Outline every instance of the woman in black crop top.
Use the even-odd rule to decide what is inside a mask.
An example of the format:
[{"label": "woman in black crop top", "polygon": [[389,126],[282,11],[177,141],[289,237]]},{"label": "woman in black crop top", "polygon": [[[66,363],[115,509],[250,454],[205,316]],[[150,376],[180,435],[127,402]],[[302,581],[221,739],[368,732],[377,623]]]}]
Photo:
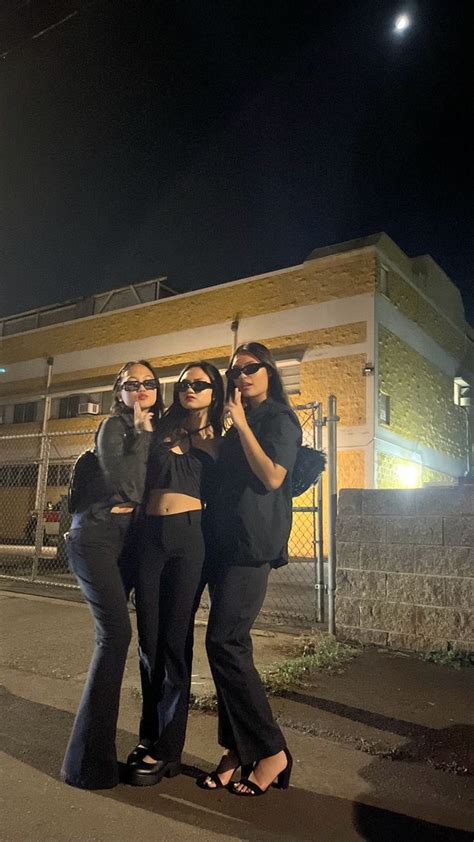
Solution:
[{"label": "woman in black crop top", "polygon": [[200,517],[206,497],[206,486],[213,472],[222,426],[224,389],[221,376],[214,365],[201,361],[191,363],[182,371],[174,388],[173,402],[160,421],[151,450],[148,466],[145,513],[139,544],[139,558],[135,593],[138,624],[140,668],[143,700],[138,745],[128,757],[128,782],[139,787],[157,784],[164,775],[170,777],[180,772],[180,759],[184,743],[190,692],[194,618],[202,591],[202,572],[205,551]]},{"label": "woman in black crop top", "polygon": [[88,789],[111,788],[119,782],[119,775],[115,741],[121,685],[131,633],[127,601],[133,582],[133,555],[128,550],[131,545],[131,527],[134,509],[141,503],[144,491],[148,455],[154,424],[160,416],[163,406],[158,378],[147,361],[127,362],[119,372],[113,388],[113,403],[110,415],[101,425],[97,436],[96,449],[104,480],[103,494],[86,508],[74,513],[67,541],[69,562],[94,617],[96,628],[96,646],[61,770],[61,777],[70,785]]}]

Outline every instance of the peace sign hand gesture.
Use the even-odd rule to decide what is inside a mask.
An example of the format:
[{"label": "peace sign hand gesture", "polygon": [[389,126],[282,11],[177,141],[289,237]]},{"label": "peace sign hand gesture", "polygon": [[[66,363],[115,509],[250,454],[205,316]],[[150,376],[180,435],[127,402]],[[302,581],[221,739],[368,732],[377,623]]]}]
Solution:
[{"label": "peace sign hand gesture", "polygon": [[142,409],[138,401],[136,401],[134,405],[134,423],[135,429],[139,432],[145,431],[149,432],[153,432],[152,420],[154,414],[145,407]]},{"label": "peace sign hand gesture", "polygon": [[242,396],[240,390],[236,387],[233,394],[230,397],[224,408],[226,413],[231,417],[234,426],[239,431],[248,427],[247,420],[242,402]]}]

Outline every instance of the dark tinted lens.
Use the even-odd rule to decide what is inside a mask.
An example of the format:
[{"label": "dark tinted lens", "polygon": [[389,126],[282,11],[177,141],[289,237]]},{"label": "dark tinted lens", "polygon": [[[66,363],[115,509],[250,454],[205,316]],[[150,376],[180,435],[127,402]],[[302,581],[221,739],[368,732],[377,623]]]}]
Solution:
[{"label": "dark tinted lens", "polygon": [[209,382],[197,380],[198,381],[181,380],[177,385],[177,391],[182,393],[186,392],[190,387],[194,393],[200,392],[209,389],[213,389],[213,384]]},{"label": "dark tinted lens", "polygon": [[139,381],[135,380],[128,380],[122,384],[122,388],[127,392],[138,391],[140,385]]},{"label": "dark tinted lens", "polygon": [[148,379],[144,381],[143,380],[143,385],[146,390],[152,390],[157,389],[157,381],[154,379]]},{"label": "dark tinted lens", "polygon": [[263,367],[263,363],[251,363],[253,364],[248,364],[240,368],[238,366],[234,366],[227,371],[226,374],[229,379],[234,380],[238,379],[242,374],[251,375],[255,373],[262,367]]},{"label": "dark tinted lens", "polygon": [[191,384],[192,389],[196,392],[200,392],[205,390],[207,389],[211,389],[213,388],[213,384],[209,382],[205,381],[193,381],[195,382]]},{"label": "dark tinted lens", "polygon": [[242,372],[247,375],[251,375],[257,372],[264,365],[261,363],[254,363],[246,365],[242,368]]}]

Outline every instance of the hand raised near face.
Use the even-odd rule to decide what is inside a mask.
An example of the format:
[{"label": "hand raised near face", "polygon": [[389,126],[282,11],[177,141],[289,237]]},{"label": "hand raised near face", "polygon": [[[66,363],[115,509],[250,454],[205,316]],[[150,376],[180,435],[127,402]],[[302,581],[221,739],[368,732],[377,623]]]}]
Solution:
[{"label": "hand raised near face", "polygon": [[149,411],[146,407],[142,408],[137,400],[134,405],[134,423],[135,429],[139,432],[145,431],[149,432],[153,431],[152,421],[154,413]]}]

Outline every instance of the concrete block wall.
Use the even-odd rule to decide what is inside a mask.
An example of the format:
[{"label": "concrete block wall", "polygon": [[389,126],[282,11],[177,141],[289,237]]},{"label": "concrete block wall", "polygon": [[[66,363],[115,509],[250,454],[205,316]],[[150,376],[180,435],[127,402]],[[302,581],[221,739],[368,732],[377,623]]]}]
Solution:
[{"label": "concrete block wall", "polygon": [[474,652],[474,486],[463,486],[404,490],[388,489],[371,490],[349,489],[340,491],[337,524],[337,566],[336,617],[338,637],[396,649],[422,651],[452,649]]}]

